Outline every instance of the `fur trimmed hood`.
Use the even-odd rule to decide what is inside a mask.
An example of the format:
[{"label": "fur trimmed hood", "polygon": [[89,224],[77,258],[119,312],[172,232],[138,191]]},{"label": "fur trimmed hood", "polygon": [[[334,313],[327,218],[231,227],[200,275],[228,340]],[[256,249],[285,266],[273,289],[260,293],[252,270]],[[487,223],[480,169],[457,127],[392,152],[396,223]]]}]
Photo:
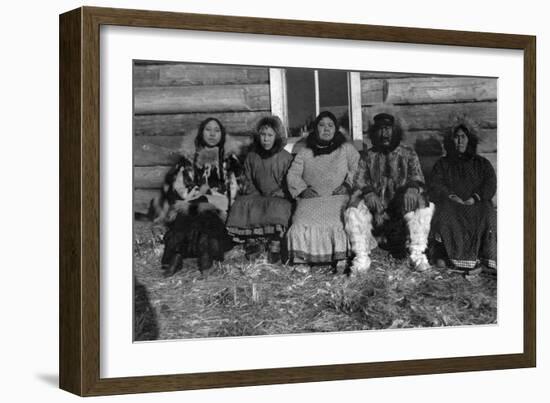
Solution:
[{"label": "fur trimmed hood", "polygon": [[[479,141],[477,125],[471,120],[465,117],[454,118],[451,126],[446,130],[443,143],[446,154],[450,159],[472,159],[477,153],[477,148]],[[468,142],[466,150],[463,154],[459,154],[456,149],[453,137],[458,130],[462,130],[468,137]]]},{"label": "fur trimmed hood", "polygon": [[[268,158],[280,152],[286,145],[287,134],[286,129],[280,118],[274,114],[270,116],[266,116],[260,119],[256,125],[256,129],[253,138],[253,143],[251,149],[263,158]],[[261,146],[260,131],[262,128],[267,126],[274,131],[276,136],[274,145],[270,150],[266,150]]]},{"label": "fur trimmed hood", "polygon": [[378,130],[380,126],[379,122],[375,120],[371,121],[369,125],[368,132],[368,136],[372,143],[372,149],[377,152],[388,153],[396,149],[401,143],[404,137],[404,131],[402,122],[398,119],[392,115],[388,115],[393,118],[393,130],[391,142],[389,147],[382,146],[379,140],[378,134]]}]

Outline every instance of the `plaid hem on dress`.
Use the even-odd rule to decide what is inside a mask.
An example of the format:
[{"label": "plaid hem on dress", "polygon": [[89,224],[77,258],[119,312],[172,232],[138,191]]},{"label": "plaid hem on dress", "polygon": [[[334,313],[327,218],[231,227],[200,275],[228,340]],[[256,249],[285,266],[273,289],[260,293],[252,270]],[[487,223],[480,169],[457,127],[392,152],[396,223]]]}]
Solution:
[{"label": "plaid hem on dress", "polygon": [[277,235],[281,236],[286,232],[286,227],[282,225],[266,225],[261,227],[249,228],[228,227],[227,230],[231,235],[236,236],[254,236]]},{"label": "plaid hem on dress", "polygon": [[345,260],[348,256],[347,252],[336,252],[332,254],[322,255],[313,255],[303,251],[293,250],[290,255],[291,259],[296,259],[296,258],[308,263],[325,263],[332,262],[340,260]]},{"label": "plaid hem on dress", "polygon": [[497,265],[495,260],[487,259],[481,259],[481,262],[485,265],[490,268],[495,269],[497,268]]},{"label": "plaid hem on dress", "polygon": [[450,259],[451,263],[453,263],[454,266],[459,268],[472,269],[476,266],[479,261],[475,260],[476,261],[466,260],[462,260]]}]

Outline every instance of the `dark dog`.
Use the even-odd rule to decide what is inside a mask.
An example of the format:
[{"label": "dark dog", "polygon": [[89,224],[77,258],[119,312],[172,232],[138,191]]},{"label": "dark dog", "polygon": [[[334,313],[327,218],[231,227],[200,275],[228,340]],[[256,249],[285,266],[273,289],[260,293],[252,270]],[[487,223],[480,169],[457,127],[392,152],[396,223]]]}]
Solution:
[{"label": "dark dog", "polygon": [[187,213],[179,213],[173,222],[168,225],[168,230],[164,237],[164,251],[161,262],[165,276],[170,276],[181,270],[184,258],[198,257],[199,269],[201,273],[210,268],[214,261],[223,261],[225,252],[229,251],[232,247],[232,241],[226,230],[224,223],[216,212],[211,210],[200,210],[200,202],[191,206]]}]

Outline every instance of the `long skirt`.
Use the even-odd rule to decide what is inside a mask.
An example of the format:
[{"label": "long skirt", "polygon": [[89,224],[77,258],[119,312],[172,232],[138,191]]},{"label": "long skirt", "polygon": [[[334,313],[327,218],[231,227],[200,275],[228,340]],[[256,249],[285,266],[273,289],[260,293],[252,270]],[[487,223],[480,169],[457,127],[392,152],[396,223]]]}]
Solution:
[{"label": "long skirt", "polygon": [[344,195],[329,196],[298,200],[296,210],[293,217],[292,224],[287,234],[289,255],[292,260],[300,260],[313,263],[333,262],[347,258],[348,250],[348,238],[344,228],[343,213],[348,201],[349,197]]},{"label": "long skirt", "polygon": [[207,202],[201,203],[192,203],[186,212],[179,211],[174,220],[168,224],[168,229],[164,236],[164,251],[161,261],[163,270],[168,270],[171,275],[182,268],[182,258],[199,257],[199,267],[201,271],[208,269],[214,260],[223,261],[225,252],[229,251],[232,247],[232,241],[226,230],[224,223],[217,212]]},{"label": "long skirt", "polygon": [[432,227],[432,235],[434,239],[442,242],[449,261],[455,266],[459,268],[472,269],[480,262],[489,267],[496,268],[497,262],[497,238],[496,211],[490,202],[483,202],[468,206],[449,201],[437,204]]},{"label": "long skirt", "polygon": [[267,236],[276,235],[281,237],[288,227],[291,214],[291,203],[287,200],[282,198],[258,196],[241,196],[237,198],[230,210],[226,225],[229,233],[234,236],[238,237],[257,236]]}]

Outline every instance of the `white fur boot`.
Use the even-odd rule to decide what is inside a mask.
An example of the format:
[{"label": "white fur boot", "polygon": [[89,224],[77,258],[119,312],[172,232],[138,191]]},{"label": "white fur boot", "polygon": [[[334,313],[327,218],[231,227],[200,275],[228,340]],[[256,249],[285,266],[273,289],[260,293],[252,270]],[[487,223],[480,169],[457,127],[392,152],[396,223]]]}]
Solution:
[{"label": "white fur boot", "polygon": [[431,221],[434,211],[434,204],[430,203],[428,207],[423,208],[407,213],[404,217],[407,223],[410,234],[410,241],[408,247],[410,255],[410,259],[411,263],[416,270],[421,271],[427,270],[430,266],[425,253],[427,247]]},{"label": "white fur boot", "polygon": [[370,252],[378,245],[372,234],[372,215],[362,200],[357,207],[351,207],[346,210],[344,214],[345,228],[350,240],[352,250],[355,255],[352,264],[352,274],[358,274],[367,272],[371,265]]}]

